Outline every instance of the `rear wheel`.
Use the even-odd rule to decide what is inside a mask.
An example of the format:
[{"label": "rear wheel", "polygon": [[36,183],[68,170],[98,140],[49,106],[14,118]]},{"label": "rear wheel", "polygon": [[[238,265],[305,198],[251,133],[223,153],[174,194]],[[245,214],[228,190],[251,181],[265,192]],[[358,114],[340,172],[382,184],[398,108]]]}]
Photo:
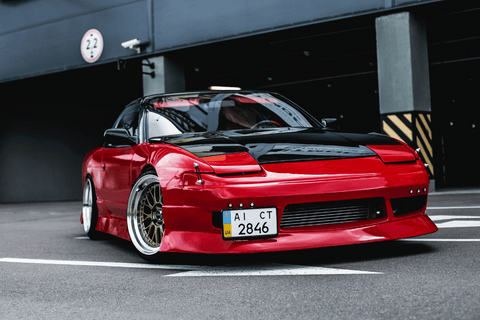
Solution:
[{"label": "rear wheel", "polygon": [[96,197],[95,190],[93,182],[90,177],[86,179],[83,192],[83,199],[82,214],[84,230],[90,239],[96,240],[101,238],[101,233],[95,229],[97,224],[98,218],[98,209],[96,203]]},{"label": "rear wheel", "polygon": [[159,251],[165,230],[163,215],[163,198],[158,178],[154,171],[149,171],[141,175],[135,183],[129,197],[127,213],[127,220],[128,232],[132,242],[139,255],[147,261],[158,260],[160,253]]}]

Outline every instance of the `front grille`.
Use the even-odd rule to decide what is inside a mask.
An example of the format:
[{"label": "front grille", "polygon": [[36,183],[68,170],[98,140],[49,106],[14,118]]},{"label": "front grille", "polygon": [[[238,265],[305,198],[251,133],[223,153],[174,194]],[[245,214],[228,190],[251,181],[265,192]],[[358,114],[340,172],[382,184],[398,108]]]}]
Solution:
[{"label": "front grille", "polygon": [[286,206],[281,219],[280,227],[283,228],[313,226],[339,224],[383,217],[385,213],[384,198],[371,198],[369,199],[349,200],[343,201],[291,204]]}]

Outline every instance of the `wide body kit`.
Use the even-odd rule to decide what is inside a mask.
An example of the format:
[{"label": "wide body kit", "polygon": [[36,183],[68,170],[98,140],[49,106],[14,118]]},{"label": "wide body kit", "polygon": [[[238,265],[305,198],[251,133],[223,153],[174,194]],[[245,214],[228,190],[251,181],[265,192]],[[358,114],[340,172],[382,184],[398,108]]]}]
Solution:
[{"label": "wide body kit", "polygon": [[[164,198],[163,213],[166,228],[159,250],[173,252],[222,253],[247,253],[304,249],[398,239],[426,234],[437,230],[432,221],[425,215],[429,185],[429,178],[423,163],[406,147],[400,144],[390,145],[369,145],[368,150],[384,152],[386,158],[407,152],[408,161],[385,163],[380,156],[372,154],[366,157],[340,158],[317,160],[258,164],[249,153],[235,153],[199,158],[182,148],[168,143],[146,143],[123,150],[98,148],[88,155],[83,174],[92,176],[96,190],[99,213],[97,230],[131,240],[127,231],[127,204],[132,185],[146,166],[155,167]],[[276,208],[278,234],[274,237],[232,240],[224,237],[224,225],[221,212],[232,210],[242,210],[247,211],[253,208]],[[334,151],[341,152],[342,148],[337,145]]]},{"label": "wide body kit", "polygon": [[[146,108],[138,107],[133,117],[127,108],[107,137],[110,141],[88,153],[83,166],[83,178],[85,183],[83,220],[88,219],[94,232],[104,232],[132,241],[144,259],[159,252],[230,253],[251,253],[306,249],[399,239],[433,233],[438,229],[425,213],[429,188],[429,176],[417,152],[402,142],[378,134],[359,134],[331,132],[320,126],[306,114],[279,102],[274,98],[245,93],[241,95],[224,93],[219,100],[217,95],[211,100],[215,107],[215,128],[233,124],[226,120],[242,118],[243,129],[191,132],[161,134],[155,123],[180,119],[170,130],[195,126],[185,115],[199,118],[203,113],[187,112],[190,104],[201,104],[202,98],[188,98],[184,95],[172,102],[170,95],[160,101],[157,96]],[[242,108],[233,118],[233,109],[228,109],[240,102],[267,106],[269,114],[274,109],[272,100],[284,113],[294,115],[284,121],[277,118],[258,122]],[[140,117],[135,134],[118,140],[118,135],[131,128],[120,129],[125,118]],[[301,122],[304,127],[292,126],[293,121]],[[254,124],[245,125],[250,116]],[[211,117],[212,112],[199,110]]]}]

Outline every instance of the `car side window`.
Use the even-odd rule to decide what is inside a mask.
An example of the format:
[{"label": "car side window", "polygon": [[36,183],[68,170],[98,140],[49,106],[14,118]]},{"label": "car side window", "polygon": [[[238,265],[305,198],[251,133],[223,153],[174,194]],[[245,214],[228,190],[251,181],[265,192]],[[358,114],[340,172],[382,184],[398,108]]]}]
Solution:
[{"label": "car side window", "polygon": [[164,115],[152,112],[147,112],[148,126],[148,136],[149,138],[162,136],[169,135],[181,134],[184,133],[175,126],[174,122],[169,119]]},{"label": "car side window", "polygon": [[126,129],[131,136],[138,136],[139,117],[140,105],[140,100],[135,100],[135,101],[126,106],[125,110],[121,114],[115,123],[114,128],[121,129]]}]

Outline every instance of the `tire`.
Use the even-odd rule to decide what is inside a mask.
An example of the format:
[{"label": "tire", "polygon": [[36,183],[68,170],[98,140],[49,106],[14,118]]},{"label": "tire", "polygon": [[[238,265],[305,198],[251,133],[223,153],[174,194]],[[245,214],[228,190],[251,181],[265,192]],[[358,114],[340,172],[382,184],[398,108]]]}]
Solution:
[{"label": "tire", "polygon": [[93,182],[89,176],[85,182],[83,193],[83,200],[82,213],[84,230],[88,237],[93,240],[97,240],[102,238],[101,232],[97,231],[96,227],[98,219],[98,208],[96,202],[97,198],[96,197],[95,190]]},{"label": "tire", "polygon": [[127,211],[127,223],[129,236],[138,254],[144,259],[148,261],[157,261],[162,254],[159,252],[161,243],[165,230],[162,207],[163,207],[163,198],[158,178],[155,171],[148,171],[139,176],[132,189],[129,197]]}]

